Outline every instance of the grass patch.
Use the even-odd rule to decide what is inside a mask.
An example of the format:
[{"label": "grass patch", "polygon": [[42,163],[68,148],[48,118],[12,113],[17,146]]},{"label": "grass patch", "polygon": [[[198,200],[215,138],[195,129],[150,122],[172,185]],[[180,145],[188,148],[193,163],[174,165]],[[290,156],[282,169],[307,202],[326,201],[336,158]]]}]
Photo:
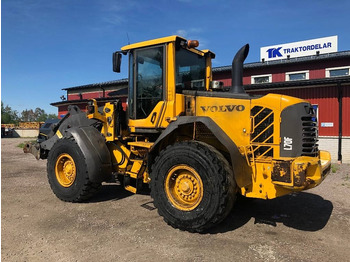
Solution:
[{"label": "grass patch", "polygon": [[338,171],[339,167],[340,166],[336,165],[332,164],[331,167],[331,171],[332,173],[336,173]]},{"label": "grass patch", "polygon": [[32,143],[32,144],[36,143],[36,140],[32,140],[30,141],[26,141],[19,144],[16,146],[23,149],[26,144],[28,143]]}]

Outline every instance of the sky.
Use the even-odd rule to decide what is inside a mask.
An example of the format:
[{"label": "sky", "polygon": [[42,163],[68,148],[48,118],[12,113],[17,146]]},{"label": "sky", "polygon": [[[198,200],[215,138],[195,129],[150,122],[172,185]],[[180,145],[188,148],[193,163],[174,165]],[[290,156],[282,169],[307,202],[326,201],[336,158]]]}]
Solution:
[{"label": "sky", "polygon": [[112,53],[127,44],[176,34],[186,38],[199,40],[199,49],[209,49],[217,55],[213,63],[213,67],[230,65],[236,52],[243,44],[250,43],[250,51],[245,62],[258,62],[260,58],[260,47],[329,36],[338,35],[338,51],[350,50],[349,17],[350,1],[346,0],[329,1],[323,0],[295,0],[291,1],[253,0],[238,1],[234,0],[105,0],[1,0],[1,101],[19,112],[26,109],[42,108],[48,113],[57,113],[57,108],[49,104],[61,101],[60,97],[67,94],[64,88],[127,78],[127,60],[124,56],[121,73],[117,74],[112,71]]}]

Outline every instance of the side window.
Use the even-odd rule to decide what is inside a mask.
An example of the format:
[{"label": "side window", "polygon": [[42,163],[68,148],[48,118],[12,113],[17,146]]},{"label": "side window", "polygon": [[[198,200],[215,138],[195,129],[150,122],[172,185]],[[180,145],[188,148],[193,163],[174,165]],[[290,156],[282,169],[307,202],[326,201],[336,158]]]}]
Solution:
[{"label": "side window", "polygon": [[206,64],[206,60],[204,56],[201,56],[182,48],[176,51],[176,57],[175,55],[176,63],[176,89],[179,94],[185,89],[190,90],[198,90],[205,91]]},{"label": "side window", "polygon": [[136,119],[142,119],[147,118],[159,101],[163,100],[164,74],[163,75],[164,59],[164,50],[163,46],[158,46],[160,47],[156,47],[138,50],[135,52],[136,74],[135,72],[136,88]]}]

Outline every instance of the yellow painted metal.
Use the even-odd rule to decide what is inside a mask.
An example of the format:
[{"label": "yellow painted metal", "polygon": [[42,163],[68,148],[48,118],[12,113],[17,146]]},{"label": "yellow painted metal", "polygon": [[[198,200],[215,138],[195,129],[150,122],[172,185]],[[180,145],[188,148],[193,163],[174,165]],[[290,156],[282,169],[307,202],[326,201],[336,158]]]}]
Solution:
[{"label": "yellow painted metal", "polygon": [[241,194],[247,197],[254,198],[268,199],[272,199],[292,192],[291,190],[277,185],[273,184],[271,179],[272,163],[270,162],[263,163],[258,161],[253,167],[252,182],[249,186],[239,188],[241,193]]},{"label": "yellow painted metal", "polygon": [[204,189],[202,180],[196,170],[189,166],[185,165],[179,165],[174,167],[170,170],[166,176],[164,185],[167,197],[174,207],[180,210],[185,211],[190,211],[196,208],[200,203],[202,201]]},{"label": "yellow painted metal", "polygon": [[176,94],[176,103],[175,116],[179,116],[183,114],[185,111],[185,96],[182,94]]},{"label": "yellow painted metal", "polygon": [[[327,167],[323,168],[319,162],[320,159],[316,157],[301,157],[290,159],[284,159],[280,157],[280,115],[283,109],[291,105],[306,101],[300,99],[287,96],[269,94],[258,99],[241,99],[197,96],[195,100],[191,101],[195,103],[195,115],[210,117],[230,138],[238,147],[243,157],[251,168],[251,173],[239,172],[243,170],[235,170],[235,178],[242,194],[248,197],[271,199],[296,191],[304,190],[316,186],[321,182],[323,178],[322,174]],[[262,142],[251,141],[251,135],[254,131],[254,119],[250,115],[251,109],[255,106],[259,106],[271,109],[274,115],[273,128],[273,142],[266,144],[267,139]],[[291,181],[287,183],[272,181],[271,176],[271,172],[274,165],[274,159],[284,161],[291,161],[290,169],[291,177]],[[264,154],[257,156],[253,154],[255,150],[252,146],[265,146],[269,145],[273,151],[273,157],[268,157]],[[243,178],[248,176],[252,177],[251,185],[243,184]],[[303,179],[302,175],[305,170],[306,176],[306,183],[302,183]],[[321,158],[330,159],[323,152]],[[268,129],[268,126],[263,129]],[[327,160],[322,161],[327,163]]]},{"label": "yellow painted metal", "polygon": [[91,99],[93,105],[94,111],[93,109],[93,113],[87,115],[88,118],[91,119],[95,119],[99,120],[103,123],[106,122],[106,117],[103,115],[99,113],[98,109],[98,105],[96,100],[95,99]]},{"label": "yellow painted metal", "polygon": [[[206,59],[206,75],[205,84],[206,90],[209,90],[210,84],[210,83],[212,80],[212,72],[211,68],[212,68],[211,56],[207,56]],[[204,50],[207,52],[209,52],[209,50]]]},{"label": "yellow painted metal", "polygon": [[143,174],[143,183],[147,184],[150,183],[151,179],[148,172],[147,171],[146,169],[145,172]]},{"label": "yellow painted metal", "polygon": [[[293,163],[294,174],[295,180],[299,176],[299,172],[300,173],[306,172],[306,180],[304,184],[300,186],[300,190],[309,189],[315,187],[321,183],[330,171],[331,160],[330,157],[330,153],[325,151],[320,151],[320,159],[313,157],[299,157],[295,159]],[[301,166],[301,169],[296,167]],[[294,185],[294,189],[296,188]]]},{"label": "yellow painted metal", "polygon": [[193,48],[189,48],[191,49],[187,49],[190,50],[192,52],[198,54],[196,55],[204,56],[205,54],[200,50],[195,49]]},{"label": "yellow painted metal", "polygon": [[130,172],[128,172],[128,174],[130,173],[130,176],[133,178],[138,178],[138,175],[143,165],[144,161],[142,160],[132,160],[133,162],[133,164],[131,168]]},{"label": "yellow painted metal", "polygon": [[[247,146],[250,144],[250,140],[251,124],[249,120],[250,118],[250,99],[219,98],[221,97],[209,97],[197,96],[195,100],[195,114],[198,116],[205,116],[211,118],[238,146]],[[246,121],[242,121],[242,119],[246,119]]]},{"label": "yellow painted metal", "polygon": [[154,143],[153,142],[137,141],[135,142],[128,142],[128,145],[132,146],[145,148],[150,149],[153,145]]},{"label": "yellow painted metal", "polygon": [[55,168],[55,172],[56,178],[59,184],[64,187],[70,187],[74,182],[76,178],[76,167],[75,163],[73,159],[69,154],[65,153],[59,155],[56,161]]},{"label": "yellow painted metal", "polygon": [[59,130],[57,130],[56,134],[59,139],[61,139],[63,136]]},{"label": "yellow painted metal", "polygon": [[114,104],[110,103],[106,103],[103,110],[105,115],[106,121],[103,126],[104,136],[105,134],[106,140],[107,141],[114,141],[115,139],[115,108]]},{"label": "yellow painted metal", "polygon": [[137,190],[136,188],[129,185],[125,186],[125,189],[135,194],[136,194]]},{"label": "yellow painted metal", "polygon": [[329,170],[329,168],[331,164],[331,154],[327,151],[322,151],[321,149],[320,154],[320,159],[322,172],[325,172],[328,168]]},{"label": "yellow painted metal", "polygon": [[[132,128],[156,128],[159,124],[159,119],[164,109],[165,102],[163,101],[159,101],[161,102],[158,102],[154,109],[152,111],[147,118],[143,119],[129,119],[129,126],[131,129],[132,132]],[[154,114],[156,114],[156,116],[153,122],[152,123],[152,119]]]},{"label": "yellow painted metal", "polygon": [[136,43],[125,46],[121,48],[122,51],[126,51],[134,49],[146,47],[156,45],[172,42],[174,42],[177,40],[175,39],[180,39],[186,41],[184,38],[174,35],[172,36],[171,36],[155,39],[150,40]]},{"label": "yellow painted metal", "polygon": [[122,143],[117,140],[113,143],[108,143],[107,145],[110,152],[112,162],[113,166],[113,170],[117,172],[125,172],[127,168],[130,159],[131,151]]},{"label": "yellow painted metal", "polygon": [[[241,187],[240,190],[242,195],[253,198],[271,199],[297,191],[301,191],[315,187],[321,183],[329,172],[331,163],[330,160],[330,154],[325,151],[320,151],[320,159],[316,157],[300,156],[302,157],[290,158],[266,159],[264,163],[260,160],[256,161],[253,166],[253,171],[252,178],[253,176],[252,184],[247,187]],[[275,181],[272,180],[272,174],[276,161],[284,161],[290,163],[286,168],[278,170],[282,176],[289,173],[290,178],[289,182]]]},{"label": "yellow painted metal", "polygon": [[103,110],[103,114],[101,114],[98,110],[98,105],[96,100],[95,99],[91,99],[93,103],[94,111],[94,112],[86,116],[90,119],[95,119],[99,120],[103,124],[101,132],[105,137],[107,142],[108,141],[114,141],[115,139],[115,114],[114,116],[115,110],[115,106],[114,104],[109,102],[105,104]]},{"label": "yellow painted metal", "polygon": [[[194,113],[198,116],[206,116],[211,118],[235,143],[241,150],[242,154],[250,152],[252,144],[250,140],[250,136],[254,131],[254,119],[251,119],[250,112],[254,106],[259,106],[268,108],[272,110],[274,115],[274,133],[272,146],[277,149],[280,143],[280,115],[283,109],[290,105],[306,101],[296,98],[273,94],[269,94],[260,98],[254,99],[241,99],[197,96],[195,100],[195,106],[193,99],[191,107],[195,107]],[[279,157],[279,150],[274,150],[274,156],[275,158]]]},{"label": "yellow painted metal", "polygon": [[176,98],[177,98],[175,90],[175,54],[175,42],[169,42],[166,49],[166,75],[165,80],[166,78],[165,100],[165,107],[163,113],[160,118],[159,125],[159,127],[166,128],[169,123],[169,121],[168,120],[176,116],[175,112],[176,110],[176,105],[177,103]]}]

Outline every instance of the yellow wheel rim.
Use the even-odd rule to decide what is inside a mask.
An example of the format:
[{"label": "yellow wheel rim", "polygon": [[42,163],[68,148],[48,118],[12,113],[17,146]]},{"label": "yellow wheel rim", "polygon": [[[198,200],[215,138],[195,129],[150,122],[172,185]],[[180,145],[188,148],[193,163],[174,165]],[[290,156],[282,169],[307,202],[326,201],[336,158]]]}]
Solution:
[{"label": "yellow wheel rim", "polygon": [[203,197],[203,184],[201,179],[196,170],[186,165],[180,165],[172,168],[167,175],[165,182],[165,186],[166,194],[173,206],[180,210],[186,211],[190,211],[196,208],[200,203]]},{"label": "yellow wheel rim", "polygon": [[66,187],[70,187],[74,182],[76,178],[76,168],[75,163],[73,159],[69,154],[63,153],[58,158],[56,162],[55,168],[55,172],[57,180],[61,186]]}]

